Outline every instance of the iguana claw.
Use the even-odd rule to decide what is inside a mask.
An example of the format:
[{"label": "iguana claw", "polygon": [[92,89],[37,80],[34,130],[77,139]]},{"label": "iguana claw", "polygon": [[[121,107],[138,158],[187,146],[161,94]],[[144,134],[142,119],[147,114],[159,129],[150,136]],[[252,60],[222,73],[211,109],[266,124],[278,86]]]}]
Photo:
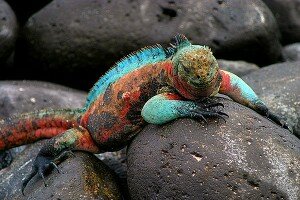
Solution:
[{"label": "iguana claw", "polygon": [[54,167],[55,168],[57,168],[56,164],[54,164],[52,160],[46,157],[39,155],[38,155],[35,160],[30,174],[26,177],[22,184],[22,186],[21,190],[23,195],[24,195],[24,190],[27,185],[32,178],[38,173],[39,175],[43,180],[45,187],[47,187],[47,186],[44,175],[46,171]]}]

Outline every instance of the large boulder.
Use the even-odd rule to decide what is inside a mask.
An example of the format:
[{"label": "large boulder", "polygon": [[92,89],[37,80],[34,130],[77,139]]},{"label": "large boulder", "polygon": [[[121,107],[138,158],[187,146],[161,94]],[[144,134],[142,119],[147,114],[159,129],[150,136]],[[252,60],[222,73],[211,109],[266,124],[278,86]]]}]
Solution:
[{"label": "large boulder", "polygon": [[45,187],[42,179],[38,175],[33,178],[25,189],[25,196],[22,195],[21,190],[21,185],[24,178],[30,171],[33,159],[26,160],[22,163],[18,162],[14,163],[14,170],[11,170],[10,167],[4,170],[0,171],[0,199],[17,199],[21,200],[26,199],[85,199],[111,199],[116,200],[123,199],[117,182],[117,178],[113,171],[111,170],[92,154],[82,153],[77,152],[75,157],[70,157],[59,165],[60,173],[54,170],[51,174],[46,177],[46,182],[49,187]]},{"label": "large boulder", "polygon": [[300,40],[300,1],[298,0],[263,0],[263,1],[271,10],[276,18],[277,21],[282,35],[282,40],[284,43],[288,43],[299,42]]},{"label": "large boulder", "polygon": [[48,108],[79,108],[83,107],[86,99],[87,93],[83,91],[77,90],[57,84],[39,81],[0,81],[0,118],[5,118],[14,115],[26,112]]},{"label": "large boulder", "polygon": [[210,0],[198,1],[194,0],[182,1],[151,1],[147,0],[131,1],[71,0],[54,0],[29,18],[22,32],[22,36],[16,52],[15,60],[24,77],[44,79],[84,88],[91,87],[98,77],[123,56],[142,47],[159,43],[167,45],[172,37],[178,33],[184,33],[193,43],[210,46],[218,57],[224,57],[228,59],[245,59],[249,61],[260,63],[268,63],[276,61],[280,54],[279,33],[275,19],[268,7],[259,0],[254,0],[249,4],[245,4],[243,0],[224,1],[220,0]]},{"label": "large boulder", "polygon": [[300,138],[300,75],[300,61],[296,62],[288,62],[271,65],[260,69],[247,75],[242,77],[246,83],[248,83],[260,97],[271,109],[273,111],[280,115],[293,129],[296,136]]},{"label": "large boulder", "polygon": [[[4,64],[11,54],[15,46],[15,43],[17,35],[17,30],[18,30],[16,17],[13,11],[9,5],[4,1],[0,0],[0,66]],[[5,73],[1,67],[0,67],[1,73]]]},{"label": "large boulder", "polygon": [[208,123],[200,122],[190,119],[180,119],[162,126],[148,125],[133,141],[129,147],[128,154],[128,183],[132,199],[252,199],[285,199],[296,200],[300,198],[300,187],[299,183],[300,173],[300,142],[294,135],[248,108],[226,99],[219,99],[225,106],[224,110],[229,116],[225,123],[220,119],[209,119]]}]

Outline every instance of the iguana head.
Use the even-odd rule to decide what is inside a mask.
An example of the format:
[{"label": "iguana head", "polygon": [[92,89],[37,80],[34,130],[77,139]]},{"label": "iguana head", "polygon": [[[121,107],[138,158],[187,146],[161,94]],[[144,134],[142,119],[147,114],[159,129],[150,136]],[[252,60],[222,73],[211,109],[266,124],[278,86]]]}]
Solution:
[{"label": "iguana head", "polygon": [[197,45],[192,45],[186,38],[181,40],[177,45],[177,52],[173,55],[172,60],[174,67],[173,72],[177,80],[176,81],[177,86],[174,87],[185,97],[191,99],[195,99],[215,95],[218,91],[220,86],[221,78],[219,71],[219,67],[217,62],[211,51],[209,47]]}]

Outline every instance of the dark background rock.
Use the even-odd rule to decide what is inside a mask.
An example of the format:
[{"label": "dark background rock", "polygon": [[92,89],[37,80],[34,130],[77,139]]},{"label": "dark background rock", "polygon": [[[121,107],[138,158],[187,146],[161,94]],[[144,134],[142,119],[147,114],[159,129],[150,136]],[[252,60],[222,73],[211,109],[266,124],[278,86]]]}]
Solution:
[{"label": "dark background rock", "polygon": [[182,1],[158,1],[151,2],[143,0],[135,1],[69,0],[54,0],[38,12],[31,16],[23,29],[21,38],[19,42],[15,57],[18,71],[22,71],[21,75],[16,74],[16,78],[37,79],[49,80],[84,89],[90,88],[100,75],[104,73],[109,67],[123,56],[142,47],[157,43],[168,44],[171,38],[178,33],[184,33],[193,43],[211,46],[218,58],[237,59],[243,59],[261,64],[276,62],[280,54],[279,33],[275,19],[267,6],[258,0],[254,0],[249,4],[245,4],[243,0],[228,1],[224,0],[212,0],[198,1],[194,0]]},{"label": "dark background rock", "polygon": [[220,69],[222,69],[233,73],[238,76],[242,76],[250,73],[254,71],[259,69],[260,68],[256,65],[252,63],[250,63],[243,61],[232,61],[228,60],[218,59],[217,61],[219,65]]},{"label": "dark background rock", "polygon": [[[32,165],[32,159],[22,164],[21,169],[14,169],[18,171],[0,171],[1,180],[0,185],[5,187],[0,187],[0,196],[6,196],[5,199],[80,199],[122,199],[116,176],[112,170],[111,170],[92,154],[82,153],[78,152],[75,157],[70,157],[59,165],[60,173],[54,170],[53,170],[51,174],[46,177],[46,181],[49,186],[45,188],[43,181],[40,177],[36,176],[29,183],[25,191],[25,196],[22,195],[20,190],[21,186],[21,181],[15,182],[21,178],[17,178],[22,176],[22,178],[30,172],[30,168],[26,167],[25,172],[21,173],[20,172],[25,165]],[[11,182],[11,185],[7,184]]]},{"label": "dark background rock", "polygon": [[16,14],[17,18],[21,25],[23,25],[27,20],[30,16],[39,10],[47,4],[53,0],[6,0],[6,1],[12,8]]},{"label": "dark background rock", "polygon": [[271,109],[273,111],[277,113],[287,121],[289,125],[293,128],[295,135],[300,138],[300,62],[286,62],[268,66],[242,77],[253,89],[266,103]]},{"label": "dark background rock", "polygon": [[222,99],[225,106],[224,110],[229,116],[225,124],[222,120],[214,119],[209,120],[207,124],[190,119],[182,119],[162,126],[148,125],[132,142],[128,150],[128,183],[132,199],[290,199],[296,200],[300,198],[300,187],[299,182],[300,170],[299,166],[300,156],[300,141],[293,135],[250,109],[228,100]]},{"label": "dark background rock", "polygon": [[276,18],[277,21],[282,35],[282,42],[286,44],[287,43],[299,42],[300,40],[300,1],[298,0],[263,0],[263,1],[271,10]]},{"label": "dark background rock", "polygon": [[285,46],[282,51],[282,55],[284,60],[287,61],[300,61],[300,42],[298,43],[296,43]]},{"label": "dark background rock", "polygon": [[0,118],[5,118],[13,115],[31,111],[38,110],[46,108],[80,108],[84,105],[87,94],[86,92],[73,89],[63,86],[57,84],[44,82],[34,81],[0,81]]},{"label": "dark background rock", "polygon": [[17,35],[17,29],[18,29],[15,15],[13,11],[10,7],[5,1],[1,0],[0,1],[0,67],[1,73],[4,73],[3,68],[2,70],[1,64],[2,66],[11,54],[12,53],[15,46],[15,43]]}]

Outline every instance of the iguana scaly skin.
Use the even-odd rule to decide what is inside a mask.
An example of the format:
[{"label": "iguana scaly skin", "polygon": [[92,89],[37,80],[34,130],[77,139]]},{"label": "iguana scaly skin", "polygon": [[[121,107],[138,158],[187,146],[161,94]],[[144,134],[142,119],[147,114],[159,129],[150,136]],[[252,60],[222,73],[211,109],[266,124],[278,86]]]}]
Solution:
[{"label": "iguana scaly skin", "polygon": [[177,35],[174,39],[176,43],[165,49],[159,45],[144,48],[122,59],[97,82],[88,95],[86,104],[83,109],[74,110],[40,111],[21,115],[17,117],[0,121],[0,151],[32,142],[44,138],[51,138],[40,151],[35,160],[32,172],[24,181],[22,191],[32,177],[37,173],[44,179],[44,171],[50,167],[54,167],[64,153],[70,150],[82,150],[94,153],[117,150],[126,145],[143,127],[146,123],[163,124],[175,119],[182,117],[202,118],[227,116],[226,114],[210,108],[223,105],[219,103],[212,103],[205,105],[198,103],[200,99],[221,93],[230,97],[235,101],[248,107],[269,118],[278,124],[286,128],[288,127],[281,122],[279,117],[272,113],[247,84],[234,74],[219,69],[217,61],[208,47],[197,45],[193,45],[182,35]]}]

